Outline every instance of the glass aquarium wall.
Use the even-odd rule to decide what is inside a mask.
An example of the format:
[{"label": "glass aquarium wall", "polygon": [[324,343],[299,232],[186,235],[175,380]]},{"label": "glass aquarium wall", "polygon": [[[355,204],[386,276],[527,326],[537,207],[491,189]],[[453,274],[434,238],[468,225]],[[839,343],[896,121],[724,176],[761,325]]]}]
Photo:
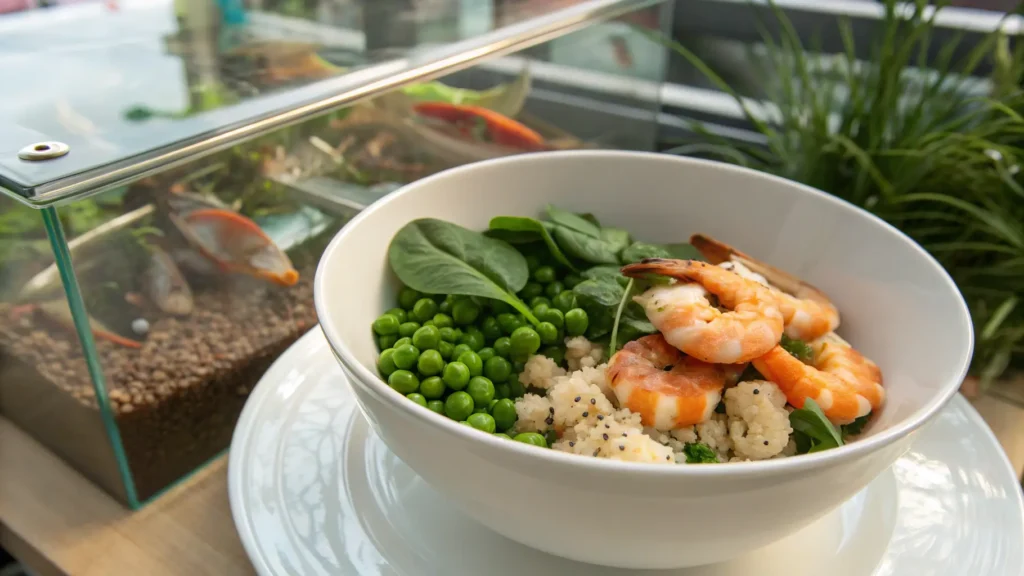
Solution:
[{"label": "glass aquarium wall", "polygon": [[[301,335],[316,326],[311,284],[322,248],[350,217],[402,185],[455,166],[521,153],[602,148],[654,149],[661,59],[631,52],[635,21],[620,20],[600,34],[585,28],[511,55],[491,58],[433,81],[402,84],[390,91],[180,165],[159,167],[153,174],[113,188],[90,190],[38,210],[0,195],[0,412],[130,507],[141,505],[225,450],[246,398],[270,364]],[[230,108],[248,89],[220,66],[206,67],[193,59],[178,80],[179,93],[164,95],[197,104],[187,117],[213,124],[202,103]],[[510,3],[498,2],[487,12],[473,2],[452,26],[420,10],[419,39],[471,36],[504,24]],[[181,119],[124,103],[117,102],[110,118],[159,132]],[[308,55],[321,52],[316,45],[260,39],[259,54]],[[281,63],[262,61],[264,77],[277,78],[286,71],[299,73],[305,60],[284,58]],[[315,2],[281,3],[306,23],[324,15],[326,8]],[[71,165],[16,163],[21,174],[34,174],[41,182]],[[661,23],[662,7],[638,12],[641,23]],[[110,159],[71,147],[77,163]],[[348,25],[343,14],[332,14],[333,26]],[[177,49],[167,58],[187,58]],[[93,137],[91,146],[110,142]]]}]

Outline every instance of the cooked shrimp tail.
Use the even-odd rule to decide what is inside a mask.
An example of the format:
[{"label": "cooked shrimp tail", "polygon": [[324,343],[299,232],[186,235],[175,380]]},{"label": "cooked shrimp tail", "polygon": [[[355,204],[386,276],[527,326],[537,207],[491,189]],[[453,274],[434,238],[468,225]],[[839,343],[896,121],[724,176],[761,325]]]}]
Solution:
[{"label": "cooked shrimp tail", "polygon": [[810,364],[806,364],[792,355],[780,346],[752,362],[756,369],[768,380],[777,384],[786,395],[788,403],[800,409],[808,398],[815,400],[827,417],[835,424],[847,424],[878,409],[884,401],[885,395],[880,371],[876,365],[840,339],[831,335],[812,343],[814,358]]},{"label": "cooked shrimp tail", "polygon": [[620,405],[640,414],[644,425],[661,430],[668,430],[691,426],[710,419],[722,396],[722,391],[730,375],[730,367],[709,364],[686,356],[667,342],[660,334],[654,334],[628,343],[611,358],[608,369],[609,381]]},{"label": "cooked shrimp tail", "polygon": [[[623,267],[622,274],[632,277],[657,274],[679,279],[684,283],[655,286],[634,298],[644,308],[649,320],[664,336],[669,343],[686,353],[704,362],[727,364],[743,363],[763,355],[779,343],[783,329],[783,317],[776,298],[770,289],[757,282],[746,279],[731,271],[699,261],[662,259],[646,259],[641,262]],[[726,311],[722,311],[708,300],[705,290],[715,296]]]},{"label": "cooked shrimp tail", "polygon": [[805,340],[813,340],[833,331],[839,326],[840,318],[838,310],[821,290],[793,275],[758,260],[724,243],[702,234],[696,234],[690,237],[690,243],[706,258],[713,264],[732,262],[740,265],[766,279],[768,283],[782,292],[779,296],[779,305],[784,317],[785,329],[788,336]]}]

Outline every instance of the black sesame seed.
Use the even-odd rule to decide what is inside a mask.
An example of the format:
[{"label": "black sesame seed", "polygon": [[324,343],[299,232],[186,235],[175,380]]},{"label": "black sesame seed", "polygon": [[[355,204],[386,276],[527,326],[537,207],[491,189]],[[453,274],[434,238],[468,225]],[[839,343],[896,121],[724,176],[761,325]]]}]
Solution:
[{"label": "black sesame seed", "polygon": [[670,456],[667,455],[666,458],[667,461],[670,460]]},{"label": "black sesame seed", "polygon": [[600,452],[600,447],[593,452],[593,456],[597,456]]},{"label": "black sesame seed", "polygon": [[552,414],[556,413],[555,412],[555,409],[552,407],[549,408],[549,413]]},{"label": "black sesame seed", "polygon": [[624,451],[625,450],[625,446],[623,445],[619,445],[619,447],[620,451]]},{"label": "black sesame seed", "polygon": [[603,420],[604,418],[604,416],[600,414],[598,414],[597,419],[599,420]]},{"label": "black sesame seed", "polygon": [[589,416],[589,412],[585,411],[582,414],[583,417],[585,418]]},{"label": "black sesame seed", "polygon": [[604,425],[606,429],[610,429],[610,425],[606,423],[605,425]]},{"label": "black sesame seed", "polygon": [[545,421],[546,424],[551,425],[553,424],[553,417],[548,417]]},{"label": "black sesame seed", "polygon": [[762,443],[766,446],[770,445],[769,444],[769,441],[766,440]]},{"label": "black sesame seed", "polygon": [[575,403],[576,402],[580,402],[581,400],[581,396],[578,396],[574,398]]},{"label": "black sesame seed", "polygon": [[760,393],[760,390],[757,388],[756,387],[753,391],[753,395],[754,394],[756,395]]},{"label": "black sesame seed", "polygon": [[674,367],[674,366],[670,364],[663,367],[663,371],[668,372],[670,372]]},{"label": "black sesame seed", "polygon": [[603,434],[603,439],[607,441],[609,439],[609,435],[606,433]]},{"label": "black sesame seed", "polygon": [[574,447],[575,446],[575,442],[574,441],[570,441],[569,444],[570,447]]},{"label": "black sesame seed", "polygon": [[590,404],[592,405],[596,405],[596,400],[597,399],[593,398],[590,400]]},{"label": "black sesame seed", "polygon": [[625,433],[624,431],[622,434],[623,437],[626,437],[627,435],[626,431]]}]

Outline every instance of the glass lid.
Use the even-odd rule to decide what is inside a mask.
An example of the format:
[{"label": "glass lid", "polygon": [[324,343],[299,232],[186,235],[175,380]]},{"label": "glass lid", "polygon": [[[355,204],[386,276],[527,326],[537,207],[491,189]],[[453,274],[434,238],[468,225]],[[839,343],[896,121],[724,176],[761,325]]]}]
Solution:
[{"label": "glass lid", "polygon": [[517,51],[600,21],[660,2],[653,0],[115,0],[66,2],[50,7],[0,15],[0,77],[9,81],[0,100],[0,189],[34,205],[44,205],[115,186],[247,139],[318,115],[357,100],[469,66],[485,57]]}]

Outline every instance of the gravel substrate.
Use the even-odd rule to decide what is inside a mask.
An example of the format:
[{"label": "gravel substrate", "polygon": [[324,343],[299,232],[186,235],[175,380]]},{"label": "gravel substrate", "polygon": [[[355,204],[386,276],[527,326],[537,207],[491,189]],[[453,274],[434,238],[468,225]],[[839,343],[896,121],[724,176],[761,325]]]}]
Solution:
[{"label": "gravel substrate", "polygon": [[[288,289],[237,276],[195,292],[195,311],[186,318],[151,318],[149,333],[141,349],[124,348],[101,340],[96,340],[109,396],[140,499],[147,499],[228,447],[235,422],[249,392],[274,359],[316,322],[312,296],[313,266],[303,268],[300,283]],[[109,451],[99,416],[93,386],[76,336],[31,313],[14,322],[4,319],[0,324],[0,411],[111,492],[122,497]]]}]

